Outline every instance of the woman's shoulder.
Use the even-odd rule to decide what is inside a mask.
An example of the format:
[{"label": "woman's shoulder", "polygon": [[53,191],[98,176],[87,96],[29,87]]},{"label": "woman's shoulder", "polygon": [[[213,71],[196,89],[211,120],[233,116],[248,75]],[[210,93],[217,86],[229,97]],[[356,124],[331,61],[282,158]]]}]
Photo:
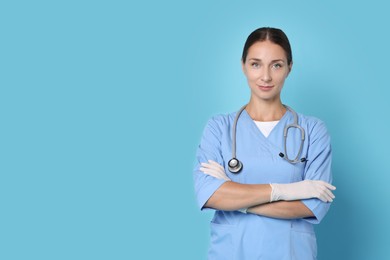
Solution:
[{"label": "woman's shoulder", "polygon": [[309,133],[310,134],[321,133],[327,135],[328,133],[327,126],[326,128],[326,123],[321,119],[317,117],[310,115],[306,115],[299,113],[298,113],[300,124],[306,128]]},{"label": "woman's shoulder", "polygon": [[210,117],[209,121],[213,121],[221,123],[226,123],[233,118],[233,120],[237,112],[231,112],[229,113],[221,113],[215,114]]},{"label": "woman's shoulder", "polygon": [[317,117],[311,115],[307,115],[299,113],[298,112],[299,118],[302,122],[303,124],[307,123],[305,124],[310,124],[314,125],[319,124],[324,124],[324,121]]},{"label": "woman's shoulder", "polygon": [[223,129],[230,126],[234,120],[235,116],[237,112],[231,112],[227,113],[218,113],[213,115],[208,119],[207,124],[209,126],[216,128]]}]

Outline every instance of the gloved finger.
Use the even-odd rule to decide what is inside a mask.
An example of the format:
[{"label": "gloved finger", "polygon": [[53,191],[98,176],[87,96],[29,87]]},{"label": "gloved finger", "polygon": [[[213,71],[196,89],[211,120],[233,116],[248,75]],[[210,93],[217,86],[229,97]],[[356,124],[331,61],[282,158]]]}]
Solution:
[{"label": "gloved finger", "polygon": [[322,185],[331,190],[335,190],[336,188],[336,187],[324,181],[320,180],[316,180],[315,182]]},{"label": "gloved finger", "polygon": [[218,175],[221,173],[217,170],[208,168],[200,167],[200,170],[205,173],[210,174]]},{"label": "gloved finger", "polygon": [[201,168],[201,170],[204,174],[212,176],[216,178],[220,179],[223,177],[219,176],[221,175],[213,171],[211,171],[207,169]]},{"label": "gloved finger", "polygon": [[220,171],[219,169],[214,169],[204,168],[202,167],[199,169],[205,173],[210,174],[212,174],[216,176],[223,177],[227,177],[225,173]]},{"label": "gloved finger", "polygon": [[200,170],[204,173],[219,179],[228,180],[226,181],[231,181],[231,179],[226,175],[224,167],[218,163],[212,160],[208,160],[208,163],[201,163],[202,167],[200,167]]},{"label": "gloved finger", "polygon": [[204,174],[209,175],[218,179],[222,179],[225,180],[230,181],[232,180],[225,175],[226,174],[221,174],[220,171],[215,171],[203,168],[201,168],[201,170]]},{"label": "gloved finger", "polygon": [[207,168],[205,167],[201,167],[210,171],[211,171],[215,172],[221,175],[226,175],[224,171],[219,168],[215,167],[211,167]]},{"label": "gloved finger", "polygon": [[321,182],[320,185],[321,183],[321,188],[322,192],[326,197],[329,201],[329,199],[334,199],[335,197],[330,188],[335,187],[325,182]]},{"label": "gloved finger", "polygon": [[209,163],[202,162],[201,165],[206,168],[211,168],[214,166]]},{"label": "gloved finger", "polygon": [[213,169],[202,167],[200,167],[200,170],[205,173],[209,173],[207,174],[212,173],[217,172]]},{"label": "gloved finger", "polygon": [[330,202],[333,200],[325,194],[320,194],[322,195],[318,196],[318,200],[319,199],[324,202],[327,203],[325,202]]},{"label": "gloved finger", "polygon": [[337,189],[336,188],[335,186],[331,185],[331,184],[321,180],[320,180],[315,181],[319,184],[320,184],[328,189],[333,190]]},{"label": "gloved finger", "polygon": [[332,190],[336,190],[336,187],[330,184],[325,182],[327,184],[325,185],[328,189]]},{"label": "gloved finger", "polygon": [[209,160],[209,163],[215,166],[224,171],[224,167],[220,164],[212,160]]},{"label": "gloved finger", "polygon": [[[321,193],[321,197],[320,195],[322,201],[327,202],[333,202],[333,195],[330,191],[326,189]],[[328,193],[330,192],[330,194]]]},{"label": "gloved finger", "polygon": [[331,198],[327,195],[326,196],[327,202],[333,202],[333,199]]},{"label": "gloved finger", "polygon": [[224,172],[224,167],[218,163],[212,160],[208,160],[210,164],[214,165],[219,168],[223,170]]},{"label": "gloved finger", "polygon": [[330,198],[324,196],[324,197],[321,198],[322,201],[326,203],[331,202],[332,202],[334,201]]},{"label": "gloved finger", "polygon": [[213,162],[215,163],[201,163],[201,165],[207,168],[218,169],[222,170],[224,171],[223,167],[222,167],[217,163]]},{"label": "gloved finger", "polygon": [[334,196],[330,189],[328,189],[327,183],[322,181],[317,181],[316,184],[316,188],[319,193],[318,199],[319,198],[321,198],[322,201],[326,202],[330,201],[331,203],[333,200]]},{"label": "gloved finger", "polygon": [[328,196],[333,199],[335,198],[335,196],[331,191],[327,189],[326,191],[325,191]]},{"label": "gloved finger", "polygon": [[204,168],[208,169],[215,170],[215,171],[220,170],[219,168],[214,165],[207,163],[201,163],[201,166]]}]

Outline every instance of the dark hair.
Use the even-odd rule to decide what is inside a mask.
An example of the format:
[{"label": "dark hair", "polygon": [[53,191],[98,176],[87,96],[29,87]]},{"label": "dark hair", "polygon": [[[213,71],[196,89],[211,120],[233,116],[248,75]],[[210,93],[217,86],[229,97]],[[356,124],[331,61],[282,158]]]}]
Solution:
[{"label": "dark hair", "polygon": [[290,65],[292,61],[292,53],[290,44],[288,39],[285,33],[281,30],[276,28],[267,27],[263,27],[257,29],[250,34],[247,39],[245,43],[242,55],[242,62],[245,63],[249,48],[255,43],[264,41],[268,40],[282,47],[285,52],[287,57],[287,61],[288,65]]}]

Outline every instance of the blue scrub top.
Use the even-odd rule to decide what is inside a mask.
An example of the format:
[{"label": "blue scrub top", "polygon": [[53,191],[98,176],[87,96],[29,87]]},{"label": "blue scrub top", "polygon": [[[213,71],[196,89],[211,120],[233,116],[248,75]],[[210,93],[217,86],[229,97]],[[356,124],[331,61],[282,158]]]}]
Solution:
[{"label": "blue scrub top", "polygon": [[[199,208],[205,211],[204,205],[211,196],[225,181],[205,174],[199,170],[200,164],[211,159],[224,166],[226,174],[232,181],[245,184],[287,183],[296,182],[306,179],[332,182],[331,163],[331,149],[330,138],[324,123],[316,118],[298,114],[298,124],[304,128],[306,136],[301,157],[307,158],[307,162],[303,163],[291,164],[279,156],[279,152],[284,152],[283,137],[284,127],[294,121],[293,115],[290,111],[286,112],[267,138],[263,135],[247,112],[244,109],[237,122],[236,139],[236,157],[243,162],[243,168],[239,174],[233,174],[229,172],[227,164],[232,156],[232,128],[236,112],[225,115],[216,115],[208,121],[196,153],[196,164],[193,171],[195,191]],[[208,259],[227,259],[306,260],[316,259],[317,251],[316,239],[313,226],[321,221],[329,209],[330,203],[325,203],[317,199],[301,200],[313,213],[316,217],[310,218],[289,220],[270,218],[253,214],[244,214],[238,211],[226,211],[216,210],[211,223],[211,242],[208,254]],[[290,158],[295,158],[300,146],[300,131],[294,128],[289,128],[287,143],[287,152]]]}]

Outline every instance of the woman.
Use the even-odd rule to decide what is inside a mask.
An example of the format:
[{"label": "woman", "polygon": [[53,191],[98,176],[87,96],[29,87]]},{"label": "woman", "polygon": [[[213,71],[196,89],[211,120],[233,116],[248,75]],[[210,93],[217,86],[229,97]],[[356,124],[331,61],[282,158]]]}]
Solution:
[{"label": "woman", "polygon": [[330,138],[323,122],[316,118],[297,114],[293,110],[282,103],[280,95],[285,81],[292,69],[292,55],[290,45],[286,35],[279,28],[258,28],[248,36],[242,55],[242,69],[247,79],[251,92],[249,103],[239,111],[225,115],[218,115],[211,118],[206,125],[197,153],[197,163],[194,170],[195,191],[200,209],[216,209],[211,225],[211,243],[207,259],[261,259],[272,260],[295,259],[299,260],[316,259],[317,248],[313,225],[321,222],[334,198],[331,171],[331,151]]}]

